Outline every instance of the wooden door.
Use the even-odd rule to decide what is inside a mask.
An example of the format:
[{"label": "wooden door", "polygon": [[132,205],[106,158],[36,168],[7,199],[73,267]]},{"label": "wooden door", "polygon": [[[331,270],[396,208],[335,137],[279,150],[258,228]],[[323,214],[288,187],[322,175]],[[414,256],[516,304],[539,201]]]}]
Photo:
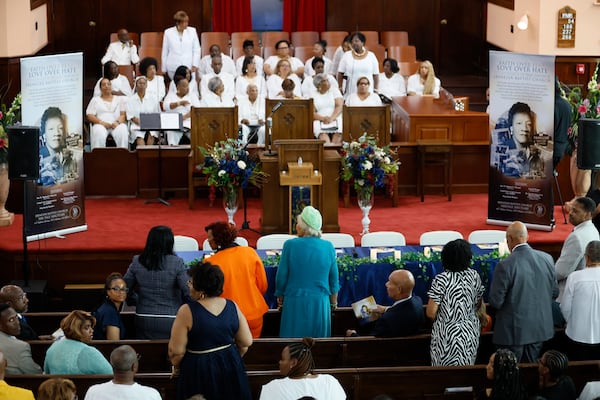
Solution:
[{"label": "wooden door", "polygon": [[484,0],[436,0],[436,10],[435,14],[437,17],[434,21],[434,27],[436,31],[434,64],[437,73],[448,75],[467,74],[475,74],[477,67],[486,64],[481,62],[485,54],[485,15],[486,5]]}]

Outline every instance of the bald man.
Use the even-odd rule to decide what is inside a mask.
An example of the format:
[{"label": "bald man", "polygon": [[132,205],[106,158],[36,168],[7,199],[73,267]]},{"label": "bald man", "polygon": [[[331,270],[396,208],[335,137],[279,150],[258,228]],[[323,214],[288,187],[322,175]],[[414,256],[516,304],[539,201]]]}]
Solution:
[{"label": "bald man", "polygon": [[161,396],[156,389],[146,386],[141,385],[135,382],[135,375],[138,371],[139,367],[138,353],[129,345],[123,345],[116,348],[111,352],[110,359],[114,376],[112,380],[101,384],[92,385],[86,393],[85,400],[107,400],[120,399],[125,400],[132,399],[161,400]]},{"label": "bald man", "polygon": [[521,222],[515,221],[507,229],[506,234],[507,244],[512,253],[507,257],[498,263],[494,270],[492,283],[489,294],[489,304],[496,309],[496,322],[494,328],[493,343],[499,348],[507,348],[514,352],[520,362],[537,362],[543,342],[553,337],[554,333],[552,310],[554,300],[558,295],[558,285],[552,257],[547,253],[533,249],[527,244],[528,236],[527,227]]},{"label": "bald man", "polygon": [[[413,296],[412,292],[415,285],[415,281],[411,272],[407,270],[395,270],[389,275],[388,280],[385,285],[389,297],[394,300],[393,305],[388,307],[377,305],[377,309],[372,311],[373,314],[380,315],[376,320],[363,325],[360,329],[361,335],[373,335],[377,337],[397,337],[413,335],[417,333],[423,324],[424,320],[423,305],[421,298],[417,296]],[[352,330],[347,330],[347,336],[356,336],[356,331]]]},{"label": "bald man", "polygon": [[102,65],[109,61],[113,61],[118,65],[127,65],[136,64],[140,61],[136,46],[130,38],[127,30],[122,28],[118,30],[117,34],[118,38],[118,41],[110,43],[107,49],[106,54],[102,57],[101,62]]},{"label": "bald man", "polygon": [[23,400],[35,400],[33,393],[29,390],[13,386],[7,384],[4,379],[7,366],[7,361],[3,353],[0,350],[0,399]]},{"label": "bald man", "polygon": [[27,312],[29,300],[28,300],[27,295],[19,286],[13,285],[5,285],[0,290],[0,302],[7,304],[15,310],[17,314],[21,328],[19,335],[15,336],[19,339],[27,341],[39,339],[37,334],[27,323],[22,314]]}]

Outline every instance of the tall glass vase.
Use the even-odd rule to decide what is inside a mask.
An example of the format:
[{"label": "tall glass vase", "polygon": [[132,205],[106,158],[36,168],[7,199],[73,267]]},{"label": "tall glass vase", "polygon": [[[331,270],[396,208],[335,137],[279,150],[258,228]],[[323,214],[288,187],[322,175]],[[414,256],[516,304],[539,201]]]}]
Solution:
[{"label": "tall glass vase", "polygon": [[226,213],[228,217],[228,223],[235,225],[234,216],[238,209],[238,196],[239,188],[235,186],[227,186],[223,188],[223,205]]},{"label": "tall glass vase", "polygon": [[8,197],[9,192],[10,182],[8,178],[8,163],[1,163],[0,166],[0,226],[7,226],[12,224],[14,220],[14,214],[9,212],[5,209],[5,205]]},{"label": "tall glass vase", "polygon": [[374,191],[372,186],[364,187],[360,189],[357,189],[357,196],[358,204],[363,214],[361,222],[363,227],[361,234],[362,235],[369,233],[369,228],[371,220],[369,218],[369,213],[373,205],[374,197]]}]

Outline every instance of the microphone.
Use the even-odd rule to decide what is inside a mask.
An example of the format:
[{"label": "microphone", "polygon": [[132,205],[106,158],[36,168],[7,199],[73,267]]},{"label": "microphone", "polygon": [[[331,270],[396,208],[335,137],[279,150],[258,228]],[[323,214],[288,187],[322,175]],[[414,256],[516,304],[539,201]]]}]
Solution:
[{"label": "microphone", "polygon": [[[271,128],[272,127],[273,119],[270,117],[269,116],[266,120],[266,124],[268,128]],[[274,108],[277,107],[276,105]]]},{"label": "microphone", "polygon": [[280,101],[274,106],[273,107],[271,111],[271,115],[272,115],[284,104],[282,103],[284,102]]}]

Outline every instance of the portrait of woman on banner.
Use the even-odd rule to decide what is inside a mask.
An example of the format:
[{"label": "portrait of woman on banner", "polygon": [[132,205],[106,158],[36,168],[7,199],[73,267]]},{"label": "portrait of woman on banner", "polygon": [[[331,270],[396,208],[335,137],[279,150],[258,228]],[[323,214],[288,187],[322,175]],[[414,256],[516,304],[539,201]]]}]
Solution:
[{"label": "portrait of woman on banner", "polygon": [[49,107],[43,112],[40,123],[40,176],[39,183],[43,186],[50,186],[58,184],[64,184],[79,179],[80,163],[82,159],[82,150],[79,145],[79,140],[78,135],[74,135],[68,136],[67,116],[57,107]]},{"label": "portrait of woman on banner", "polygon": [[546,137],[537,133],[536,114],[526,103],[518,102],[512,105],[508,112],[499,118],[492,135],[492,165],[496,166],[503,175],[516,178],[537,179],[542,179],[546,177],[545,162],[548,158],[547,142],[538,144],[534,141],[535,137]]}]

